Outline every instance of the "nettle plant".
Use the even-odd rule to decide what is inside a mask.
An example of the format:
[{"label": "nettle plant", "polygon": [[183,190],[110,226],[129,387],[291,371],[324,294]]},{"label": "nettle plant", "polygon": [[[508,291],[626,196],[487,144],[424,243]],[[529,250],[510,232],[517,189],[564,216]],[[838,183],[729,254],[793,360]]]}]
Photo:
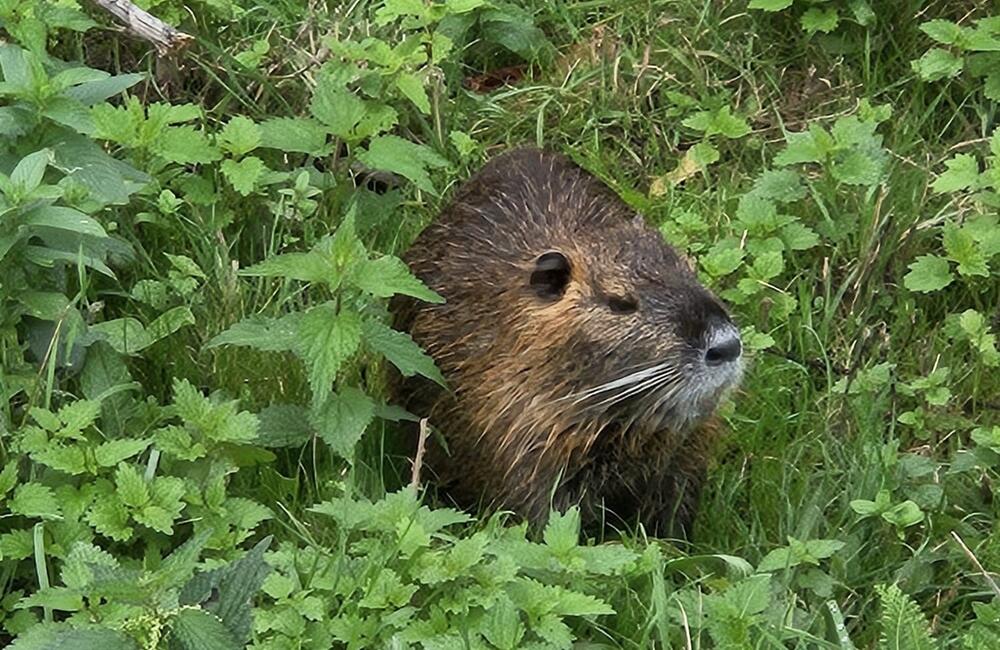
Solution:
[{"label": "nettle plant", "polygon": [[308,410],[297,409],[292,405],[275,405],[261,415],[272,421],[277,408],[283,415],[282,426],[301,433],[292,437],[272,430],[265,439],[278,446],[296,446],[319,434],[341,458],[353,462],[355,445],[376,414],[398,419],[398,411],[381,406],[355,382],[348,381],[347,366],[373,354],[387,359],[405,376],[420,374],[442,384],[443,379],[433,362],[406,333],[388,327],[380,299],[399,294],[437,303],[443,299],[423,285],[399,258],[387,255],[372,257],[355,233],[354,212],[350,212],[333,235],[323,238],[308,252],[279,254],[242,271],[241,275],[305,282],[317,294],[324,290],[331,299],[277,318],[249,317],[212,339],[207,346],[240,345],[273,352],[293,352],[305,364],[312,393]]},{"label": "nettle plant", "polygon": [[[735,306],[767,305],[766,313],[747,314],[757,319],[757,326],[749,325],[744,333],[746,347],[752,350],[770,347],[775,341],[768,333],[760,330],[781,327],[797,308],[798,300],[787,283],[781,282],[791,268],[811,262],[807,252],[823,243],[834,244],[844,237],[850,219],[856,219],[858,208],[871,202],[879,185],[885,181],[888,170],[889,157],[876,128],[891,115],[887,106],[873,107],[863,101],[858,114],[838,118],[830,129],[814,123],[806,131],[786,133],[786,147],[773,159],[775,168],[764,171],[754,182],[751,189],[740,198],[732,221],[715,243],[709,246],[698,243],[708,226],[699,216],[683,212],[662,226],[667,238],[697,255],[701,270],[721,291],[721,296]],[[812,210],[796,210],[796,203],[811,201]],[[818,216],[800,217],[797,212]]]},{"label": "nettle plant", "polygon": [[974,26],[960,25],[951,21],[939,19],[922,23],[919,28],[937,44],[912,63],[912,67],[924,81],[936,81],[958,77],[964,72],[981,83],[984,96],[991,101],[1000,101],[1000,15],[974,20]]},{"label": "nettle plant", "polygon": [[869,0],[751,0],[748,8],[771,12],[789,11],[795,13],[802,28],[807,34],[824,33],[831,33],[844,23],[851,22],[863,27],[868,27],[874,23],[876,15]]}]

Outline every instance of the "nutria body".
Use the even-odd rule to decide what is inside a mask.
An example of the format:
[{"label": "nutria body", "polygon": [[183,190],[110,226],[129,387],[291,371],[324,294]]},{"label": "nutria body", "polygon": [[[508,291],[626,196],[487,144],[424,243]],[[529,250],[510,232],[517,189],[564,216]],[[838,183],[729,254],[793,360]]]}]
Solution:
[{"label": "nutria body", "polygon": [[692,521],[717,425],[711,416],[722,393],[739,381],[741,367],[739,334],[719,300],[699,284],[684,260],[602,183],[561,155],[520,148],[495,158],[461,188],[439,218],[422,232],[405,257],[415,274],[447,300],[438,305],[406,300],[396,303],[397,323],[435,358],[451,390],[412,379],[401,390],[405,404],[443,434],[447,451],[431,440],[426,461],[442,489],[462,505],[486,504],[515,511],[535,523],[544,523],[550,509],[579,504],[585,523],[621,526],[639,522],[658,534],[684,534]]}]

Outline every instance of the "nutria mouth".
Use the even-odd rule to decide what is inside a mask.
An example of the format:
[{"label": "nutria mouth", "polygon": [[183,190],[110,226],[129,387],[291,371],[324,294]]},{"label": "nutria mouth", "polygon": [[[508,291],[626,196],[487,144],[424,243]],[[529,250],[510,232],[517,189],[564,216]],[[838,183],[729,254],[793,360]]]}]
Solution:
[{"label": "nutria mouth", "polygon": [[521,148],[494,158],[459,190],[437,220],[422,232],[405,257],[416,275],[447,300],[438,306],[403,298],[393,304],[398,324],[434,357],[452,390],[447,392],[416,378],[400,386],[400,400],[442,432],[448,447],[430,446],[427,459],[443,491],[464,506],[484,500],[495,507],[514,510],[535,523],[544,522],[551,507],[561,509],[579,503],[586,522],[641,523],[653,532],[684,533],[691,523],[717,427],[712,415],[723,394],[739,382],[742,371],[740,334],[721,301],[699,283],[686,262],[602,183],[561,155]]}]

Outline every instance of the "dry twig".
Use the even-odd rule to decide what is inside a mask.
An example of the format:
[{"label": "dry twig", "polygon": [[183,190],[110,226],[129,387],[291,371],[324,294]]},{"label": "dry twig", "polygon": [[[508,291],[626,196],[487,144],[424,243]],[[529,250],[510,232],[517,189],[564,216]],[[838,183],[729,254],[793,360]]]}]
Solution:
[{"label": "dry twig", "polygon": [[194,37],[178,30],[133,4],[127,0],[93,0],[93,2],[123,23],[126,31],[131,34],[154,45],[159,56],[163,57],[175,54],[194,41]]}]

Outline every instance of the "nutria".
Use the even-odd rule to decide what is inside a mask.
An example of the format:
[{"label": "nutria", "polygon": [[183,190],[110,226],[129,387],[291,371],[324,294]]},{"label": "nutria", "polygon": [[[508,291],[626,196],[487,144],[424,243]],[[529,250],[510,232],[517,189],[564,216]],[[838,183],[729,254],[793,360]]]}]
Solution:
[{"label": "nutria", "polygon": [[585,524],[642,525],[655,534],[688,534],[718,426],[711,416],[722,394],[737,383],[741,374],[741,339],[723,304],[698,282],[689,265],[606,186],[562,155],[520,148],[496,157],[459,189],[440,217],[422,232],[404,257],[416,275],[447,300],[439,305],[403,299],[394,305],[398,323],[435,359],[449,386],[449,391],[416,379],[403,384],[401,400],[442,434],[444,446],[430,441],[426,461],[440,488],[462,506],[483,503],[514,511],[535,524],[544,523],[550,510],[579,504]]}]

